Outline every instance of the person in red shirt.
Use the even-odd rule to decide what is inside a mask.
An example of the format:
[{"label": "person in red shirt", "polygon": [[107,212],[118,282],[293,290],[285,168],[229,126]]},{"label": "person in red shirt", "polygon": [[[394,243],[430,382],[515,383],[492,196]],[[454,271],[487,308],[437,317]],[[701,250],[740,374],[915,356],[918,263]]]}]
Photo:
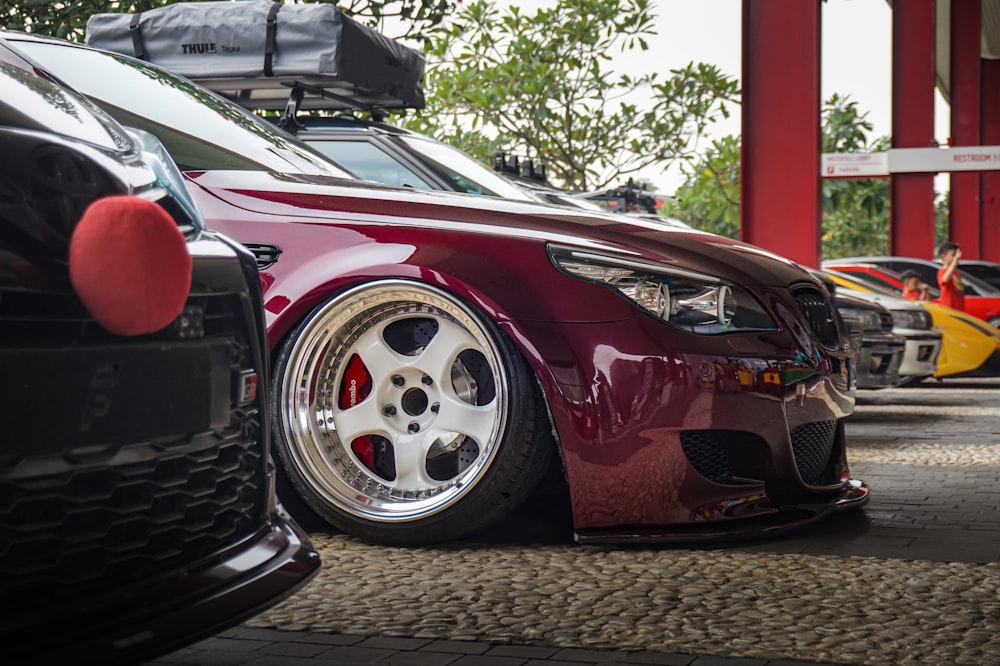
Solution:
[{"label": "person in red shirt", "polygon": [[938,254],[943,264],[936,274],[940,293],[939,303],[945,306],[964,311],[964,286],[958,271],[961,254],[961,250],[958,244],[950,241],[944,243],[939,247]]},{"label": "person in red shirt", "polygon": [[929,289],[929,285],[920,281],[919,275],[916,271],[910,270],[906,270],[901,276],[903,287],[902,296],[914,300],[930,300]]}]

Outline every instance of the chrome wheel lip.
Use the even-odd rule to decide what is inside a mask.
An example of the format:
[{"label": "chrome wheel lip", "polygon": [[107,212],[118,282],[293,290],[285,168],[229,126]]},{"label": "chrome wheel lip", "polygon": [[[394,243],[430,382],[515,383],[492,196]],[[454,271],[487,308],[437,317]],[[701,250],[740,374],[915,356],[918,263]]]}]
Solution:
[{"label": "chrome wheel lip", "polygon": [[[298,333],[279,383],[279,418],[289,454],[300,476],[321,499],[356,518],[383,523],[410,522],[429,517],[454,506],[482,480],[497,454],[507,423],[509,382],[497,342],[474,311],[443,290],[426,284],[405,280],[384,280],[357,286],[337,296],[309,317]],[[345,410],[339,410],[336,401],[342,375],[359,339],[374,327],[418,315],[432,318],[440,324],[458,325],[469,336],[468,348],[478,350],[487,361],[497,392],[486,413],[489,436],[480,437],[478,458],[454,478],[419,488],[403,488],[379,478],[360,462],[348,442],[341,441],[336,423],[345,420]],[[451,367],[422,367],[420,357],[403,359],[387,348],[386,354],[407,387],[423,381],[429,374],[436,386],[443,386]],[[401,446],[416,444],[419,434],[406,439],[381,411],[370,432]],[[386,402],[395,387],[381,383],[358,406],[368,403]]]}]

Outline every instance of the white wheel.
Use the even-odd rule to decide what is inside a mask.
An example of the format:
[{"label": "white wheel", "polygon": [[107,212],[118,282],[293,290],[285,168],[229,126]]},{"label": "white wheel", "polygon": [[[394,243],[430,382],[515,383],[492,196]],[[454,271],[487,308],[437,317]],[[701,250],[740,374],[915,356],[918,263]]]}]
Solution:
[{"label": "white wheel", "polygon": [[365,284],[338,295],[314,311],[285,342],[276,361],[274,404],[276,449],[295,488],[313,511],[335,526],[368,539],[388,543],[423,543],[451,539],[482,529],[507,514],[534,489],[553,449],[537,387],[522,357],[494,325],[448,293],[422,283],[394,280]]}]

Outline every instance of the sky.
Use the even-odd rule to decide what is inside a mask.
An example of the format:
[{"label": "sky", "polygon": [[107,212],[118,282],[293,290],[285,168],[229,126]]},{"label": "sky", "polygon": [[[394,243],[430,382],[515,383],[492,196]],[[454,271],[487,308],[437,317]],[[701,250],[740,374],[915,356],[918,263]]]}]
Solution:
[{"label": "sky", "polygon": [[[891,10],[885,0],[826,0],[821,7],[821,90],[823,100],[835,92],[858,103],[858,108],[874,126],[870,138],[891,134]],[[611,65],[619,72],[647,73],[654,62],[662,77],[692,61],[714,64],[726,75],[741,77],[742,0],[650,0],[656,19],[656,36],[649,40],[650,51],[615,54]],[[640,175],[653,181],[660,190],[671,194],[683,181],[679,168],[654,168],[643,171]],[[711,138],[740,133],[740,116],[738,106],[727,121],[716,123],[698,144],[702,149],[710,144]],[[938,95],[935,138],[945,146],[949,133],[950,117],[947,106]],[[524,10],[550,4],[554,0],[496,0],[498,6],[517,5]]]}]

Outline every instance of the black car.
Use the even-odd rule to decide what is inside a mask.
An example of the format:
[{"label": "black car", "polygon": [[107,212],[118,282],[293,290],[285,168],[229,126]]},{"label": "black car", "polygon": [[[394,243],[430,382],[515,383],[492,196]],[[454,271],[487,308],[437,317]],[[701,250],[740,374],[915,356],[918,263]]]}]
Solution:
[{"label": "black car", "polygon": [[967,259],[963,257],[961,260],[961,270],[965,273],[971,275],[988,284],[996,290],[1000,292],[1000,264],[991,261]]},{"label": "black car", "polygon": [[[23,67],[0,40],[0,366],[0,603],[4,609],[0,632],[6,663],[133,663],[160,655],[236,624],[294,593],[318,571],[319,557],[302,530],[284,516],[276,500],[269,448],[268,365],[259,280],[253,256],[234,242],[205,229],[173,165],[149,135],[125,129],[80,96]],[[187,290],[174,310],[164,310],[153,292],[147,302],[132,303],[119,291],[131,275],[120,275],[96,299],[121,308],[156,306],[171,317],[168,323],[122,333],[92,306],[96,293],[83,294],[74,267],[117,268],[127,259],[97,245],[85,256],[70,253],[84,218],[96,203],[114,199],[154,208],[190,257],[190,276],[179,273]],[[164,266],[148,265],[131,276],[137,280],[166,281]]]},{"label": "black car", "polygon": [[834,303],[851,332],[852,344],[855,354],[857,378],[857,388],[862,389],[878,389],[895,387],[901,384],[900,368],[905,354],[906,340],[893,332],[893,314],[883,305],[839,291],[834,294]]}]

